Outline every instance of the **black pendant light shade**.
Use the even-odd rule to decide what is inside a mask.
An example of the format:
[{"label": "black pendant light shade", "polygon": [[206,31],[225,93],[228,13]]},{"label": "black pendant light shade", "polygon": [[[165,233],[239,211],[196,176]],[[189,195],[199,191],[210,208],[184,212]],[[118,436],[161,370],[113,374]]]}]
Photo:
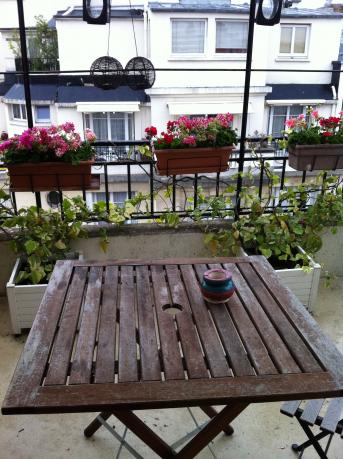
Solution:
[{"label": "black pendant light shade", "polygon": [[281,12],[283,4],[283,0],[260,0],[258,6],[255,22],[259,25],[263,25],[272,26],[280,22]]},{"label": "black pendant light shade", "polygon": [[109,5],[108,0],[102,0],[102,5],[101,5],[93,0],[83,0],[83,20],[89,24],[106,24],[109,19]]},{"label": "black pendant light shade", "polygon": [[126,83],[131,89],[136,90],[141,90],[148,89],[152,87],[155,81],[156,76],[154,67],[150,60],[146,58],[142,57],[133,57],[127,64],[125,68],[125,73]]},{"label": "black pendant light shade", "polygon": [[90,74],[92,78],[94,85],[95,86],[105,90],[110,89],[114,89],[121,85],[123,81],[123,68],[120,62],[114,58],[108,56],[104,56],[95,60],[92,64],[90,70]]}]

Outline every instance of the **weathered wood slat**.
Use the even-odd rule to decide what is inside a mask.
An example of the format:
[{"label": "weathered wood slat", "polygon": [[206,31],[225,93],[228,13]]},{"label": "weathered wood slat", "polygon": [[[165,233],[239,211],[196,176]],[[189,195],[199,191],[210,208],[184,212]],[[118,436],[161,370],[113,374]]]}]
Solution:
[{"label": "weathered wood slat", "polygon": [[[265,258],[260,256],[249,257],[255,265],[256,262],[256,268],[258,271],[261,279],[268,279],[268,284],[266,284],[271,294],[276,298],[278,303],[286,315],[288,319],[298,331],[302,338],[308,345],[316,359],[326,369],[332,372],[338,381],[343,381],[343,357],[333,343],[320,328],[316,321],[313,318],[290,290],[283,286],[278,280],[277,275],[271,266]],[[273,289],[273,292],[269,288],[269,282],[273,282],[277,286],[277,290]]]},{"label": "weathered wood slat", "polygon": [[182,306],[182,311],[176,313],[176,320],[182,345],[182,348],[186,363],[187,370],[190,378],[195,378],[208,377],[208,374],[198,337],[195,328],[194,323],[192,319],[191,310],[185,289],[180,277],[179,271],[177,265],[167,265],[166,269],[172,300],[175,303]]},{"label": "weathered wood slat", "polygon": [[121,272],[120,295],[120,306],[119,310],[120,314],[119,331],[119,382],[138,381],[137,352],[136,329],[135,298],[134,271],[132,266],[121,266]]},{"label": "weathered wood slat", "polygon": [[[228,309],[237,329],[239,330],[242,341],[254,365],[255,370],[259,374],[276,374],[278,371],[270,357],[266,348],[260,336],[237,295],[235,293],[229,300],[227,304]],[[208,266],[217,266],[215,263]]]},{"label": "weathered wood slat", "polygon": [[153,306],[153,301],[150,288],[149,269],[145,266],[136,266],[137,298],[138,326],[139,333],[142,380],[161,380],[161,372],[155,326]]},{"label": "weathered wood slat", "polygon": [[151,269],[156,311],[158,323],[160,341],[163,363],[163,368],[166,379],[183,379],[185,378],[182,360],[175,328],[174,319],[171,315],[165,312],[162,308],[164,305],[169,304],[171,300],[165,278],[163,266],[160,265],[156,266],[152,266]]},{"label": "weathered wood slat", "polygon": [[209,316],[205,302],[202,296],[199,284],[192,266],[190,265],[180,266],[183,278],[193,315],[202,344],[210,369],[212,376],[217,377],[224,377],[230,375],[230,371],[219,339],[213,324]]},{"label": "weathered wood slat", "polygon": [[19,404],[24,407],[28,403],[35,399],[41,383],[57,325],[63,306],[65,297],[71,277],[73,266],[72,261],[57,261],[34,322],[26,342],[23,352],[17,365],[16,370],[2,406],[15,404]]},{"label": "weathered wood slat", "polygon": [[308,400],[306,404],[302,414],[301,413],[300,419],[307,423],[311,425],[314,425],[317,417],[318,416],[324,402],[324,399],[318,399],[316,400]]},{"label": "weathered wood slat", "polygon": [[99,318],[99,331],[94,383],[114,382],[115,348],[116,318],[117,313],[118,287],[118,266],[108,266],[105,268],[104,281],[102,292],[102,297],[101,310]]},{"label": "weathered wood slat", "polygon": [[37,397],[30,399],[26,407],[20,408],[16,405],[7,405],[2,408],[4,414],[35,413],[109,411],[117,409],[145,409],[227,404],[236,400],[245,401],[249,403],[278,401],[282,400],[293,399],[299,395],[299,387],[304,398],[319,398],[323,393],[323,387],[327,396],[336,396],[341,393],[341,386],[334,381],[328,373],[301,374],[279,374],[275,375],[234,378],[195,379],[191,381],[187,380],[172,380],[160,382],[140,382],[112,384],[101,384],[101,391],[98,384],[84,384],[77,386],[50,386],[41,388]]},{"label": "weathered wood slat", "polygon": [[274,364],[280,373],[296,373],[301,371],[281,338],[253,293],[241,274],[236,265],[232,264],[225,264],[224,266],[233,272],[233,280],[238,291],[238,295],[242,301],[254,324],[259,333],[263,338],[264,343],[273,359]]},{"label": "weathered wood slat", "polygon": [[[249,279],[249,285],[265,310],[272,319],[273,324],[286,343],[288,348],[296,360],[297,364],[305,371],[312,372],[321,371],[321,368],[304,342],[290,323],[285,316],[274,299],[269,292],[267,288],[261,281],[261,280],[252,266],[247,264],[238,264],[239,269],[241,270],[246,279]],[[269,288],[276,289],[277,285],[272,280],[268,279]]]},{"label": "weathered wood slat", "polygon": [[320,428],[327,431],[334,433],[336,431],[337,425],[339,421],[343,420],[343,398],[338,398],[331,400],[328,406],[322,422]]},{"label": "weathered wood slat", "polygon": [[69,381],[70,384],[75,384],[90,383],[91,379],[91,374],[97,327],[102,281],[102,267],[90,267],[89,277],[85,299],[82,313],[81,322],[75,353],[72,363]]},{"label": "weathered wood slat", "polygon": [[72,281],[68,294],[58,332],[55,339],[53,351],[50,359],[49,368],[46,378],[45,383],[47,385],[63,384],[66,382],[68,369],[72,352],[73,344],[83,297],[83,292],[87,277],[88,267],[76,267],[73,274]]},{"label": "weathered wood slat", "polygon": [[[235,376],[254,375],[255,372],[249,360],[246,352],[231,318],[226,308],[223,304],[216,305],[215,303],[208,306],[212,316],[222,343],[231,365]],[[202,264],[197,264],[195,267],[199,280],[201,280],[205,271],[207,270],[207,266]]]}]

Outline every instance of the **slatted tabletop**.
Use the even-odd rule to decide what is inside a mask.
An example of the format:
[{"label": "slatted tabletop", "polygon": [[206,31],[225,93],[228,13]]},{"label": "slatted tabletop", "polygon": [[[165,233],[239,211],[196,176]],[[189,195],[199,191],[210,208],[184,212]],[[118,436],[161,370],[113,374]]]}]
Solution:
[{"label": "slatted tabletop", "polygon": [[[99,262],[61,261],[57,263],[17,367],[2,407],[2,414],[71,412],[192,406],[219,404],[241,401],[245,403],[306,398],[319,398],[343,395],[343,358],[298,300],[279,281],[277,276],[264,257],[243,257],[208,259],[191,259]],[[199,289],[204,271],[215,267],[223,267],[232,271],[236,292],[227,303],[214,305],[205,302]]]}]

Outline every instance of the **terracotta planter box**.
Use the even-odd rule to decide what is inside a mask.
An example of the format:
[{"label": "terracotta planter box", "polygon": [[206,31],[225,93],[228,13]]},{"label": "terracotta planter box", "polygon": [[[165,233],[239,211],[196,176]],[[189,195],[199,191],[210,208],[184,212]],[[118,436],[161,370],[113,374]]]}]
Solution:
[{"label": "terracotta planter box", "polygon": [[173,149],[154,150],[157,160],[157,170],[160,175],[168,175],[189,174],[200,173],[221,172],[229,169],[228,161],[234,148],[233,146],[213,148],[215,147],[197,148]]},{"label": "terracotta planter box", "polygon": [[76,165],[68,163],[61,163],[55,162],[27,163],[7,166],[10,179],[10,189],[16,191],[46,191],[63,189],[66,190],[78,190],[91,186],[91,167],[94,161],[83,161]]},{"label": "terracotta planter box", "polygon": [[289,165],[296,170],[302,171],[309,170],[307,171],[318,170],[328,170],[343,169],[343,144],[332,145],[330,144],[321,144],[319,145],[297,145],[294,147],[289,147]]}]

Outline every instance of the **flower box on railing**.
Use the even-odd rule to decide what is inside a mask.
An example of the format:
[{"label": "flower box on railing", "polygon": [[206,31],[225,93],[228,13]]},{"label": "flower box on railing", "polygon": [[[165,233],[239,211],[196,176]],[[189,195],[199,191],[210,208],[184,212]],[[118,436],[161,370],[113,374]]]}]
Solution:
[{"label": "flower box on railing", "polygon": [[33,127],[26,130],[20,135],[16,135],[0,144],[0,151],[4,164],[8,169],[11,191],[30,191],[34,192],[54,190],[65,190],[98,189],[100,185],[99,175],[91,176],[91,167],[94,161],[95,151],[92,145],[96,139],[95,134],[88,129],[84,130],[86,139],[82,140],[80,135],[75,130],[74,124],[69,121],[64,124],[47,128],[41,127]]},{"label": "flower box on railing", "polygon": [[60,190],[78,190],[87,188],[91,188],[94,183],[94,178],[91,174],[91,167],[94,161],[82,161],[78,164],[73,165],[69,163],[53,162],[27,163],[7,166],[10,179],[10,189],[16,191],[37,191]]},{"label": "flower box on railing", "polygon": [[229,146],[225,147],[216,147],[193,148],[171,149],[155,150],[155,153],[157,161],[157,170],[160,175],[173,175],[184,174],[205,173],[222,172],[228,170],[229,166],[228,162],[234,148],[233,146]]},{"label": "flower box on railing", "polygon": [[298,171],[327,170],[343,169],[343,144],[321,144],[317,145],[301,145],[289,146],[288,150],[289,152],[289,166]]}]

